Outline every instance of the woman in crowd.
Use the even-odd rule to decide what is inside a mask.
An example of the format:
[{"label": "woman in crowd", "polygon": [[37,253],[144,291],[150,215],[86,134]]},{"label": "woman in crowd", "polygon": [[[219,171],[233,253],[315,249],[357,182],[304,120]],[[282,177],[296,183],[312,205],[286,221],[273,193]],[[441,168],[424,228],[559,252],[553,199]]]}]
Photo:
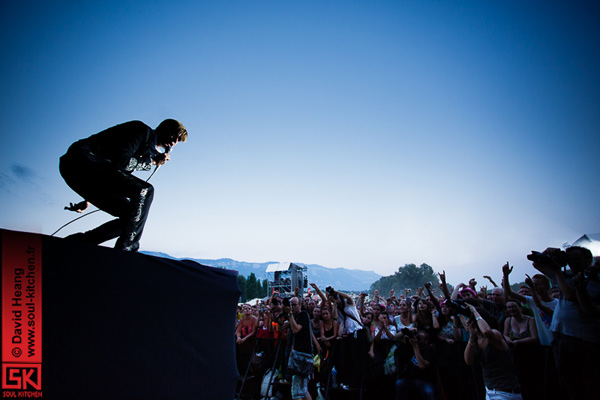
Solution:
[{"label": "woman in crowd", "polygon": [[483,371],[483,378],[486,389],[486,399],[491,400],[509,399],[522,400],[520,385],[516,374],[511,350],[503,335],[497,328],[497,320],[482,308],[468,304],[471,315],[468,320],[461,314],[461,320],[463,324],[470,333],[470,337],[464,353],[465,362],[469,365],[473,365],[478,360]]},{"label": "woman in crowd", "polygon": [[512,345],[518,348],[529,343],[538,343],[538,334],[535,319],[522,313],[521,305],[514,301],[508,301],[507,306],[508,318],[505,319],[504,330],[504,335],[507,342]]},{"label": "woman in crowd", "polygon": [[331,299],[335,302],[340,322],[340,329],[342,337],[341,364],[338,375],[344,389],[349,390],[353,389],[362,384],[362,380],[364,376],[364,370],[367,354],[369,349],[368,334],[361,321],[360,315],[351,296],[342,292],[337,291],[331,287],[327,287],[327,291]]},{"label": "woman in crowd", "polygon": [[394,320],[395,320],[396,325],[398,332],[403,328],[409,328],[409,329],[414,327],[414,316],[410,311],[406,298],[400,301],[398,306],[397,311],[399,311],[399,315],[395,316]]},{"label": "woman in crowd", "polygon": [[321,324],[322,320],[321,315],[321,308],[315,306],[312,310],[312,315],[311,324],[310,322],[312,332],[315,337],[318,338],[321,336]]},{"label": "woman in crowd", "polygon": [[338,333],[338,325],[337,318],[332,319],[332,314],[331,309],[326,305],[321,311],[321,318],[319,340],[323,349],[327,351],[331,349],[333,340],[336,340]]},{"label": "woman in crowd", "polygon": [[436,310],[432,307],[430,302],[426,300],[419,299],[417,306],[416,304],[417,312],[415,318],[415,325],[418,330],[423,330],[428,331],[431,335],[436,333],[435,331],[439,330],[440,326],[438,320],[436,316]]},{"label": "woman in crowd", "polygon": [[[441,313],[439,319],[440,329],[437,335],[437,348],[438,354],[437,363],[442,389],[445,394],[447,399],[459,399],[466,400],[475,398],[475,384],[472,378],[471,367],[467,366],[463,357],[465,345],[462,339],[463,335],[462,326],[457,316],[455,316],[449,300],[445,300],[440,306]],[[461,381],[461,385],[456,383]]]},{"label": "woman in crowd", "polygon": [[249,340],[255,336],[258,325],[258,319],[253,314],[252,308],[249,304],[245,304],[242,308],[243,316],[239,322],[235,332],[236,338],[237,364],[239,373],[243,375],[245,372],[251,358],[255,341]]},{"label": "woman in crowd", "polygon": [[393,395],[396,376],[395,366],[394,355],[396,330],[396,326],[391,321],[387,311],[381,311],[379,315],[379,322],[375,327],[372,341],[369,352],[370,359],[368,363],[367,384],[373,395],[371,398],[389,398]]},{"label": "woman in crowd", "polygon": [[505,321],[504,328],[504,333],[505,339],[514,349],[514,360],[516,372],[522,387],[524,400],[533,399],[537,391],[536,387],[541,383],[537,382],[533,374],[536,371],[540,370],[539,360],[543,357],[539,347],[538,333],[535,319],[522,313],[521,305],[514,301],[507,302],[507,310],[508,316]]}]

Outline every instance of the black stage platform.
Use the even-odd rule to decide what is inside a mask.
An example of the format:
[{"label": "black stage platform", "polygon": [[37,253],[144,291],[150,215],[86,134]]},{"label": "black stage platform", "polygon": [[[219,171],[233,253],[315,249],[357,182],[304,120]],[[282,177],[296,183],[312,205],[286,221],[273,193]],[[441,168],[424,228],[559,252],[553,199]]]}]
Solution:
[{"label": "black stage platform", "polygon": [[37,234],[0,230],[2,259],[2,396],[53,399],[228,399],[234,398],[237,374],[233,336],[236,307],[240,292],[237,282],[237,272],[204,266],[189,260],[178,261],[91,245]]}]

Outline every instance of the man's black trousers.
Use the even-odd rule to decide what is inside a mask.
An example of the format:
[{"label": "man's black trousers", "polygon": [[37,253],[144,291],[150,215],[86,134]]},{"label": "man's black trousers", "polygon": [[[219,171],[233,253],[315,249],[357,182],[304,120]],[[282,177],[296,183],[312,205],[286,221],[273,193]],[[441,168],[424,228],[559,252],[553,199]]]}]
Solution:
[{"label": "man's black trousers", "polygon": [[78,239],[88,242],[98,244],[119,236],[115,248],[131,251],[138,251],[139,243],[153,198],[154,190],[152,185],[126,172],[114,168],[111,162],[95,156],[84,144],[77,142],[70,147],[67,153],[60,158],[59,170],[66,183],[76,192],[93,205],[118,218],[82,234],[78,234]]}]

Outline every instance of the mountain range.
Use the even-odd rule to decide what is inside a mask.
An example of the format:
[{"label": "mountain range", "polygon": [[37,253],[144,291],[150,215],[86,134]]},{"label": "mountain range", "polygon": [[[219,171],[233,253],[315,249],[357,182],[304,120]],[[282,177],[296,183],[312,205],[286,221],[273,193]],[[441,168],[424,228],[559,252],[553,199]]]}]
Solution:
[{"label": "mountain range", "polygon": [[[307,272],[309,283],[316,283],[322,290],[328,286],[332,286],[337,289],[348,291],[368,291],[371,284],[381,278],[381,275],[371,271],[344,269],[346,268],[328,268],[315,264],[306,264],[294,262],[295,264],[307,267]],[[227,258],[223,258],[214,260],[210,259],[176,258],[161,252],[143,251],[142,253],[153,256],[178,260],[188,259],[203,265],[228,269],[238,271],[239,275],[247,277],[252,273],[261,281],[267,278],[266,270],[268,265],[273,264],[277,264],[280,262],[274,261],[262,263],[257,263],[238,261]]]}]

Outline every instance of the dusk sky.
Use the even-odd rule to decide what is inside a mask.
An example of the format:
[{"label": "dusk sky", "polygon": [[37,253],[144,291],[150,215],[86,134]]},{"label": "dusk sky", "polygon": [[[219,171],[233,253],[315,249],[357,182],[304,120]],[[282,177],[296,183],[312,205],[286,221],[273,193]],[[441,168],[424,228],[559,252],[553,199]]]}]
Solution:
[{"label": "dusk sky", "polygon": [[[189,131],[189,141],[174,147],[171,161],[150,180],[157,190],[141,243],[141,250],[165,252],[171,256],[208,259],[227,258],[250,262],[283,261],[367,270],[388,276],[407,263],[428,263],[438,272],[446,270],[450,284],[490,275],[499,282],[503,263],[515,264],[514,282],[535,271],[525,257],[531,251],[573,242],[586,233],[600,233],[600,7],[597,2],[531,1],[146,1],[73,1],[1,3],[0,12],[2,94],[1,99],[0,228],[49,234],[79,215],[62,209],[65,205],[82,199],[65,184],[58,171],[58,160],[72,142],[123,122],[140,119],[154,128],[165,118],[179,119]],[[112,217],[100,212],[75,222],[57,234],[58,238],[94,227]],[[145,180],[149,173],[136,173]]]}]

